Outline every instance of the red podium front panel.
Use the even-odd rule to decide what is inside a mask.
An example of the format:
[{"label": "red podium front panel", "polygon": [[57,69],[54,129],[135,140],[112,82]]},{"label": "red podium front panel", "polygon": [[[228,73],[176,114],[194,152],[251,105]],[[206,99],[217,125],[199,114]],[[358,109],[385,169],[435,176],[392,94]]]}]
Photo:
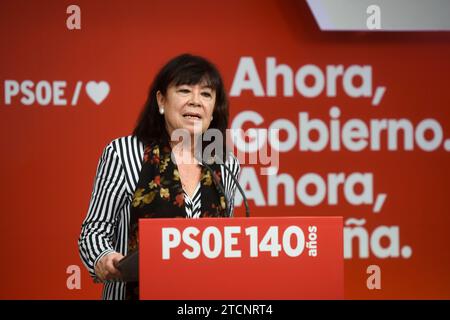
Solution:
[{"label": "red podium front panel", "polygon": [[282,218],[234,218],[230,219],[218,218],[186,219],[140,219],[140,252],[139,263],[140,295],[141,299],[222,299],[226,300],[275,299],[343,299],[343,252],[342,217],[286,217]]}]

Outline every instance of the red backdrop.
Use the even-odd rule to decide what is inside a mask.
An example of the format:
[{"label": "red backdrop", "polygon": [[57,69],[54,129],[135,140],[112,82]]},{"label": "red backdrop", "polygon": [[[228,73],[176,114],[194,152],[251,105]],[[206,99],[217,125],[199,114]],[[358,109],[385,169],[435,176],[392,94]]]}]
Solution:
[{"label": "red backdrop", "polygon": [[[450,33],[424,33],[320,32],[307,5],[300,1],[77,1],[81,11],[81,30],[69,30],[66,25],[68,1],[2,1],[0,5],[0,30],[2,42],[1,67],[0,123],[2,152],[0,237],[2,260],[0,271],[5,276],[0,293],[0,298],[99,299],[101,287],[92,283],[78,256],[77,239],[87,210],[98,160],[104,146],[116,137],[130,134],[143,104],[153,76],[167,60],[183,52],[189,52],[207,57],[220,68],[228,91],[236,80],[239,63],[243,57],[251,57],[266,93],[266,58],[274,57],[277,64],[287,64],[294,73],[308,63],[325,74],[328,66],[342,65],[344,70],[356,65],[371,67],[372,92],[379,86],[387,88],[380,103],[373,107],[371,97],[351,97],[345,91],[340,77],[337,81],[335,98],[323,90],[316,96],[309,98],[294,88],[292,97],[283,95],[283,80],[278,77],[276,97],[257,96],[249,89],[231,97],[231,122],[245,111],[257,111],[265,121],[257,126],[247,123],[246,127],[266,128],[277,119],[286,119],[298,128],[299,113],[308,113],[309,118],[321,119],[329,127],[331,106],[339,106],[341,128],[348,119],[359,119],[369,126],[371,119],[406,119],[413,127],[413,150],[403,149],[403,134],[399,134],[399,147],[389,151],[385,133],[381,135],[380,151],[369,147],[361,151],[351,151],[345,148],[335,152],[328,146],[317,152],[299,150],[298,142],[291,151],[281,153],[279,174],[288,174],[296,184],[305,174],[312,173],[326,181],[329,173],[344,173],[346,178],[356,173],[373,174],[373,199],[381,192],[387,195],[381,210],[374,214],[372,204],[356,204],[348,201],[341,186],[337,193],[337,205],[328,198],[309,207],[293,191],[294,203],[286,205],[283,186],[278,189],[278,205],[268,205],[268,178],[255,170],[265,203],[258,205],[253,199],[249,200],[254,216],[286,216],[343,215],[348,237],[358,232],[369,239],[368,257],[360,256],[357,238],[343,244],[352,251],[352,258],[345,258],[345,298],[450,298],[450,256],[449,245],[450,205],[448,194],[450,183],[449,154],[449,112]],[[432,127],[443,133],[439,145],[432,151],[424,151],[415,135],[425,119],[434,119]],[[376,241],[369,238],[383,233],[383,225],[398,231],[398,241],[390,241],[385,237],[378,241],[382,248],[394,248],[397,242],[400,255],[383,258],[377,256]],[[90,81],[106,81],[111,89],[98,106],[84,86]],[[373,264],[380,265],[382,289],[368,290],[366,268]],[[71,265],[81,266],[81,289],[68,290],[66,268]],[[57,90],[52,90],[52,100],[47,103],[49,88],[62,87],[66,105],[58,105]],[[365,219],[364,229],[351,228],[348,218]],[[42,96],[35,99],[28,95],[27,86]],[[245,188],[254,193],[255,184],[244,182]],[[431,141],[434,136],[429,129],[422,137]],[[236,207],[236,215],[243,216],[243,205]],[[243,171],[259,167],[243,163]],[[362,80],[356,76],[352,85],[359,87]],[[318,190],[312,185],[306,189],[310,195]],[[311,75],[304,85],[315,86]],[[354,190],[356,194],[363,192],[359,184]],[[79,83],[79,99],[74,98]],[[311,139],[317,139],[317,133],[311,133]]]}]

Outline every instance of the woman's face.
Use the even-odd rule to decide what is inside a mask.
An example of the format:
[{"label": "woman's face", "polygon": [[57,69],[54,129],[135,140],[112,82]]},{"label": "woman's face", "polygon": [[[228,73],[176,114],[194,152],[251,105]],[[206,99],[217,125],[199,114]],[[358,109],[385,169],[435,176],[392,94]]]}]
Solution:
[{"label": "woman's face", "polygon": [[169,86],[164,97],[160,91],[157,92],[157,100],[160,109],[164,109],[164,117],[169,136],[177,129],[184,129],[188,131],[190,135],[198,134],[207,130],[210,124],[214,108],[216,97],[216,93],[209,87],[203,84],[189,85],[184,84],[177,86]]}]

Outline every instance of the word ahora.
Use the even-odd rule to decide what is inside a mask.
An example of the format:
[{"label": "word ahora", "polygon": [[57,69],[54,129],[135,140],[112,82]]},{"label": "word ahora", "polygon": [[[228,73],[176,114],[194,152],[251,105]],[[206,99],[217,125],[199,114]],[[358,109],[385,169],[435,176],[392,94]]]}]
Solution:
[{"label": "word ahora", "polygon": [[[294,97],[294,87],[300,95],[309,98],[313,98],[318,96],[325,92],[327,97],[337,97],[337,92],[338,84],[342,84],[342,88],[346,95],[355,98],[372,96],[372,66],[368,65],[351,65],[346,68],[342,65],[327,65],[324,71],[319,66],[312,64],[303,65],[295,73],[290,66],[285,64],[277,64],[275,57],[266,57],[265,72],[259,72],[252,57],[241,57],[235,74],[230,93],[230,96],[240,96],[243,91],[247,90],[252,92],[255,97],[273,97],[277,96],[277,77],[281,78],[283,86],[282,91],[282,95],[286,97]],[[266,91],[262,83],[260,74],[266,74]],[[355,79],[361,80],[359,84],[354,84]],[[308,81],[309,78],[314,81]]]}]

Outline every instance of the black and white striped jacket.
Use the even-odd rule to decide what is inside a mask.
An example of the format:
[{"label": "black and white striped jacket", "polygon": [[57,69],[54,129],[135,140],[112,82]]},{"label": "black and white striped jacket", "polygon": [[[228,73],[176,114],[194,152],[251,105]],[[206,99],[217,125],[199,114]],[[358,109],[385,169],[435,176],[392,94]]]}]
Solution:
[{"label": "black and white striped jacket", "polygon": [[[134,136],[126,136],[114,140],[105,147],[99,161],[87,215],[82,225],[81,232],[78,242],[80,256],[92,277],[96,279],[94,269],[98,260],[107,254],[115,251],[127,255],[128,230],[130,225],[130,206],[139,176],[143,160],[144,144]],[[102,299],[124,300],[126,283],[117,281],[107,281],[104,285]],[[222,182],[229,201],[229,207],[232,215],[236,187],[228,172],[222,166],[221,170]],[[234,155],[230,155],[225,163],[237,179],[240,169],[239,163]],[[197,200],[193,198],[193,207],[199,207]]]}]

